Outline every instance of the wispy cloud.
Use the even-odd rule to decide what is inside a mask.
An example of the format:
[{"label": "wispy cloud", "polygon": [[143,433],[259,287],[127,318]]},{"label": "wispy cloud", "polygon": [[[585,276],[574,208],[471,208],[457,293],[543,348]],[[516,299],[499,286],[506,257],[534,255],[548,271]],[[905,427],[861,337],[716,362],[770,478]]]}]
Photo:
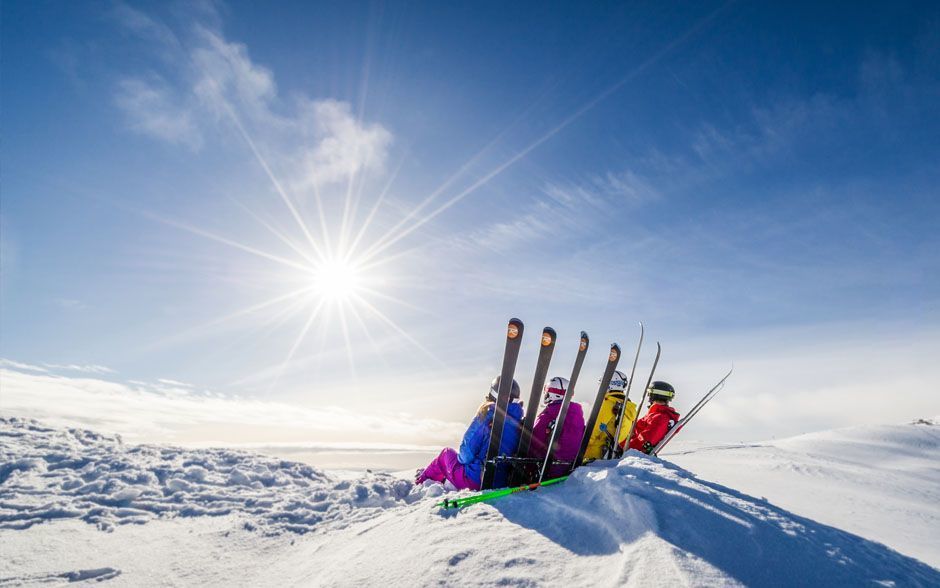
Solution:
[{"label": "wispy cloud", "polygon": [[114,370],[105,366],[93,364],[56,364],[44,363],[43,366],[52,370],[56,370],[81,373],[102,375],[107,374],[114,374],[118,373]]},{"label": "wispy cloud", "polygon": [[179,101],[178,96],[160,79],[147,80],[140,78],[128,78],[119,82],[115,97],[116,104],[125,112],[130,130],[173,144],[186,146],[195,151],[201,148],[203,141],[202,133],[197,126],[195,113]]},{"label": "wispy cloud", "polygon": [[165,64],[164,71],[122,78],[115,89],[115,102],[125,115],[130,129],[158,140],[198,150],[219,130],[250,135],[253,147],[265,152],[265,159],[282,162],[276,172],[295,190],[308,190],[345,182],[366,172],[383,172],[393,138],[392,133],[380,124],[364,122],[354,114],[350,104],[331,99],[315,99],[301,95],[287,102],[280,97],[274,73],[251,59],[246,45],[227,40],[218,24],[220,20],[213,11],[188,14],[184,24],[173,27],[124,4],[119,4],[112,14],[124,31],[138,39]]},{"label": "wispy cloud", "polygon": [[349,104],[333,100],[323,100],[307,104],[308,118],[312,120],[317,140],[314,148],[305,154],[303,163],[306,173],[301,176],[307,185],[327,184],[347,180],[365,171],[382,172],[385,167],[389,147],[392,141],[392,134],[379,124],[361,124],[353,115]]}]

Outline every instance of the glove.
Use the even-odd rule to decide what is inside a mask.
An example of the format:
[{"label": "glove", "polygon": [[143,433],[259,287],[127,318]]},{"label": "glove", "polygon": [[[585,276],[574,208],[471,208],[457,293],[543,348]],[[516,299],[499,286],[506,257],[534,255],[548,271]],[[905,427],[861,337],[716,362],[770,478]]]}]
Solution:
[{"label": "glove", "polygon": [[642,448],[645,454],[651,454],[654,448],[654,447],[649,441],[645,441]]}]

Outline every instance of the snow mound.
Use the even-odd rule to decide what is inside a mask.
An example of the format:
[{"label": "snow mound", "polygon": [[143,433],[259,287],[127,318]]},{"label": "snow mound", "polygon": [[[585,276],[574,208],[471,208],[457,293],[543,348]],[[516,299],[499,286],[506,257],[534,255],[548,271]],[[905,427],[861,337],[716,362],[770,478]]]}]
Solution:
[{"label": "snow mound", "polygon": [[[676,466],[632,452],[619,462],[601,462],[580,468],[565,483],[455,512],[435,509],[428,500],[406,508],[398,517],[387,517],[350,545],[338,540],[317,554],[328,563],[325,585],[367,583],[378,568],[392,585],[412,583],[415,577],[424,579],[418,584],[489,585],[684,585],[701,586],[728,585],[781,586],[804,585],[857,585],[940,586],[940,571],[885,546],[793,514],[766,502],[699,478]],[[393,542],[410,546],[400,551],[383,548]]]},{"label": "snow mound", "polygon": [[682,452],[679,447],[664,453],[663,457],[706,478],[770,500],[782,507],[813,519],[885,544],[934,566],[940,566],[940,454],[940,428],[929,424],[937,418],[901,425],[860,426],[808,434],[786,439],[757,443],[708,446]]},{"label": "snow mound", "polygon": [[56,519],[77,518],[108,532],[118,525],[146,523],[157,518],[235,515],[243,517],[245,527],[273,534],[285,531],[304,533],[324,527],[341,527],[373,517],[376,511],[400,505],[409,498],[411,483],[388,475],[376,474],[357,480],[336,480],[309,466],[244,452],[220,449],[190,450],[171,447],[140,445],[126,446],[117,438],[79,429],[53,429],[28,420],[0,417],[0,529],[21,529]]}]

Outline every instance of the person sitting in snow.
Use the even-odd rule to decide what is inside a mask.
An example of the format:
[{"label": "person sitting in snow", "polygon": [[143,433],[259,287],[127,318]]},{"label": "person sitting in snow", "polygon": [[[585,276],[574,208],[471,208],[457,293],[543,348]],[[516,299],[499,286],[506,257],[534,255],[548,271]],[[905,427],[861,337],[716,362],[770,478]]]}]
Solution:
[{"label": "person sitting in snow", "polygon": [[[537,417],[533,427],[528,457],[544,459],[548,452],[548,445],[569,384],[568,379],[561,377],[553,377],[544,389],[543,400],[546,406]],[[570,402],[561,431],[556,437],[556,448],[553,456],[555,460],[572,462],[577,456],[585,429],[585,424],[582,407],[579,403]],[[571,465],[561,464],[549,465],[546,471],[545,479],[563,476],[570,470]]]},{"label": "person sitting in snow", "polygon": [[[628,378],[623,372],[615,371],[603,400],[594,429],[584,456],[585,461],[600,459],[604,459],[613,446],[613,441],[617,428],[617,420],[620,416],[623,405]],[[620,427],[620,438],[618,442],[621,447],[623,446],[631,426],[637,415],[637,406],[633,401],[627,400],[626,406],[623,410],[623,422]]]},{"label": "person sitting in snow", "polygon": [[[426,479],[444,483],[448,482],[458,490],[467,489],[480,490],[483,465],[489,447],[500,378],[498,375],[492,382],[488,393],[463,437],[459,452],[447,447],[425,468],[417,472],[415,485],[421,485]],[[523,407],[520,399],[520,388],[517,382],[513,380],[511,390],[511,399],[507,408],[499,450],[500,455],[513,456],[518,446],[523,415]],[[505,487],[508,482],[508,466],[500,465],[496,471],[493,488]]]},{"label": "person sitting in snow", "polygon": [[675,391],[672,385],[662,381],[654,381],[648,391],[649,397],[649,411],[645,416],[637,421],[628,447],[650,454],[656,446],[679,420],[679,414],[668,404],[675,397]]}]

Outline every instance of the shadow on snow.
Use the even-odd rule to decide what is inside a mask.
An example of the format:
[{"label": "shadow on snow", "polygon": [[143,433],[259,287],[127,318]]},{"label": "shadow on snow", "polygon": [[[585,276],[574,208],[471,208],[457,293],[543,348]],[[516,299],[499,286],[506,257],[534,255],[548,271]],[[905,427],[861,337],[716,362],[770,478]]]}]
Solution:
[{"label": "shadow on snow", "polygon": [[579,469],[565,484],[499,501],[493,505],[511,522],[532,529],[577,555],[611,555],[652,532],[675,549],[693,555],[747,585],[849,585],[940,586],[940,571],[878,543],[785,511],[767,502],[698,478],[677,466],[652,458],[628,457],[620,463],[602,462]]}]

